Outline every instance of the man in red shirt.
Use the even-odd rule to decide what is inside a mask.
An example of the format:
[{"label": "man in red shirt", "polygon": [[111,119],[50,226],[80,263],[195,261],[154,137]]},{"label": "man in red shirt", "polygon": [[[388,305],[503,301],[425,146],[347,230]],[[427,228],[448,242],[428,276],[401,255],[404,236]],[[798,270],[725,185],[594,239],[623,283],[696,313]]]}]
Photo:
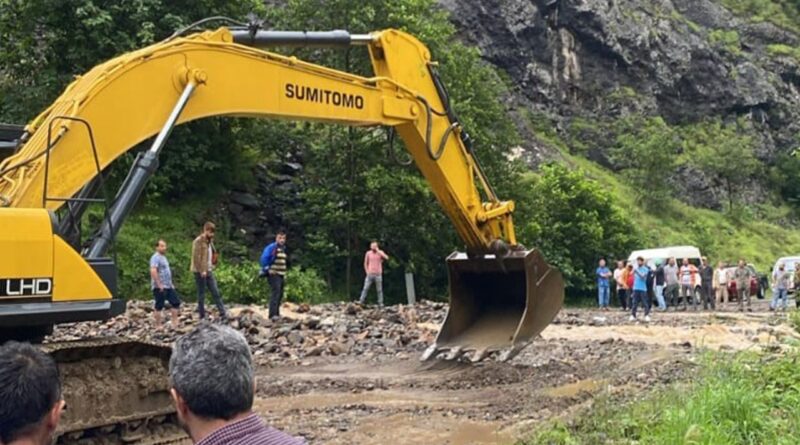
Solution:
[{"label": "man in red shirt", "polygon": [[363,305],[366,301],[367,295],[372,283],[375,283],[378,297],[378,303],[379,307],[383,307],[382,272],[382,262],[389,259],[388,255],[380,249],[377,241],[373,241],[370,246],[370,250],[367,251],[364,258],[364,268],[366,275],[363,289],[360,296],[359,303]]}]

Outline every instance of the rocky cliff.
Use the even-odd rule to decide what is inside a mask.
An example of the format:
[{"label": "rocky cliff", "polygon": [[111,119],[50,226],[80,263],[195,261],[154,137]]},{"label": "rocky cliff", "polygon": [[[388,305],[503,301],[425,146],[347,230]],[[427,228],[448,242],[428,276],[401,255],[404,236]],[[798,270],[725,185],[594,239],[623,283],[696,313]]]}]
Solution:
[{"label": "rocky cliff", "polygon": [[[703,0],[441,0],[442,7],[449,10],[463,40],[479,47],[484,58],[507,73],[513,94],[512,102],[520,128],[524,131],[531,114],[547,117],[560,133],[569,132],[569,123],[575,119],[586,121],[615,119],[630,114],[660,115],[672,125],[690,124],[708,118],[720,118],[728,122],[742,118],[750,121],[758,158],[769,165],[778,153],[795,149],[798,130],[800,71],[797,47],[800,39],[796,33],[766,21],[757,22],[750,17],[738,16],[723,6],[721,1]],[[677,173],[693,188],[707,190],[697,204],[715,208],[717,199],[710,181],[690,168]],[[554,150],[534,138],[526,138],[526,148],[533,161],[555,155]],[[594,141],[589,157],[609,165],[607,150],[614,140]]]}]

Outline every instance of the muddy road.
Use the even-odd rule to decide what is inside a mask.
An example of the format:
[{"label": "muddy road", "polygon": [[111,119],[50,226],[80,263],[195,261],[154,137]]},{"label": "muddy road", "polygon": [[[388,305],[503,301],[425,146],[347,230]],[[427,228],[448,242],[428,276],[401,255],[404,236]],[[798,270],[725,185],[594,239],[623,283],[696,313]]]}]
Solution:
[{"label": "muddy road", "polygon": [[565,310],[537,341],[507,365],[490,361],[474,365],[446,362],[420,363],[413,357],[399,359],[385,356],[365,358],[357,356],[309,358],[294,366],[262,366],[259,379],[258,409],[272,424],[307,437],[313,443],[338,444],[371,444],[394,443],[427,445],[510,444],[525,436],[538,422],[560,416],[568,416],[591,403],[595,395],[623,393],[631,397],[679,379],[691,379],[698,355],[706,348],[731,351],[752,348],[775,348],[798,336],[777,316],[773,316],[758,305],[758,312],[741,314],[736,312],[700,313],[656,313],[652,324],[629,323],[625,313],[584,310]]},{"label": "muddy road", "polygon": [[[654,313],[651,324],[628,322],[628,313],[565,308],[535,342],[509,363],[499,363],[491,359],[475,364],[436,361],[420,363],[418,357],[431,342],[446,311],[446,305],[424,302],[414,308],[397,306],[379,310],[340,304],[305,307],[286,304],[282,321],[272,323],[260,307],[234,307],[231,325],[244,333],[251,345],[258,368],[257,410],[274,426],[307,438],[311,444],[390,444],[427,445],[512,444],[545,420],[569,416],[590,405],[595,397],[610,395],[634,398],[667,383],[695,378],[698,358],[705,349],[732,351],[767,348],[775,349],[800,340],[781,314],[768,313],[765,302],[757,302],[752,314],[733,311]],[[103,323],[84,323],[57,328],[53,340],[111,335],[169,343],[198,322],[189,304],[183,310],[179,329],[154,330],[147,303],[132,304],[125,316]]]}]

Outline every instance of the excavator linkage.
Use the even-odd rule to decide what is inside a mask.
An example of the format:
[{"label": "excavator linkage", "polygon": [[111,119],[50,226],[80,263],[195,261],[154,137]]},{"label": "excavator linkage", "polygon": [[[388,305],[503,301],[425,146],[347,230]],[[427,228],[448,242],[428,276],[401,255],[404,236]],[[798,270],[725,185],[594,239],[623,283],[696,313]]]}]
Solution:
[{"label": "excavator linkage", "polygon": [[492,352],[501,351],[500,361],[510,360],[518,353],[552,321],[562,306],[564,298],[564,287],[562,275],[557,269],[548,265],[537,250],[511,252],[508,256],[500,258],[491,255],[480,258],[470,258],[464,253],[453,253],[447,258],[450,306],[447,316],[435,342],[422,356],[422,361],[444,354],[443,358],[452,360],[472,351],[471,361],[478,362]]}]

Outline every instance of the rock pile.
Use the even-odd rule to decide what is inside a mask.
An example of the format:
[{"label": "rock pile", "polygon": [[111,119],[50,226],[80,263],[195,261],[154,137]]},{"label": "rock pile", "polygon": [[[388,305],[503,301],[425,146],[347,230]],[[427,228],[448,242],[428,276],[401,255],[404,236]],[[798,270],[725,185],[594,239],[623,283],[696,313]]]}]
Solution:
[{"label": "rock pile", "polygon": [[[227,323],[244,334],[251,346],[258,364],[295,363],[309,357],[326,356],[357,355],[361,360],[384,356],[408,357],[419,353],[432,343],[446,313],[447,304],[424,301],[412,307],[399,305],[383,308],[364,308],[354,303],[337,303],[311,306],[286,303],[282,309],[283,319],[271,321],[263,308],[254,306],[235,306],[230,309],[231,316]],[[191,330],[198,322],[195,305],[186,304],[182,307],[177,328],[173,328],[168,324],[159,330],[154,325],[151,303],[131,301],[125,314],[105,322],[89,322],[58,326],[48,341],[76,340],[94,337],[113,336],[168,343],[172,343],[178,336]]]}]

